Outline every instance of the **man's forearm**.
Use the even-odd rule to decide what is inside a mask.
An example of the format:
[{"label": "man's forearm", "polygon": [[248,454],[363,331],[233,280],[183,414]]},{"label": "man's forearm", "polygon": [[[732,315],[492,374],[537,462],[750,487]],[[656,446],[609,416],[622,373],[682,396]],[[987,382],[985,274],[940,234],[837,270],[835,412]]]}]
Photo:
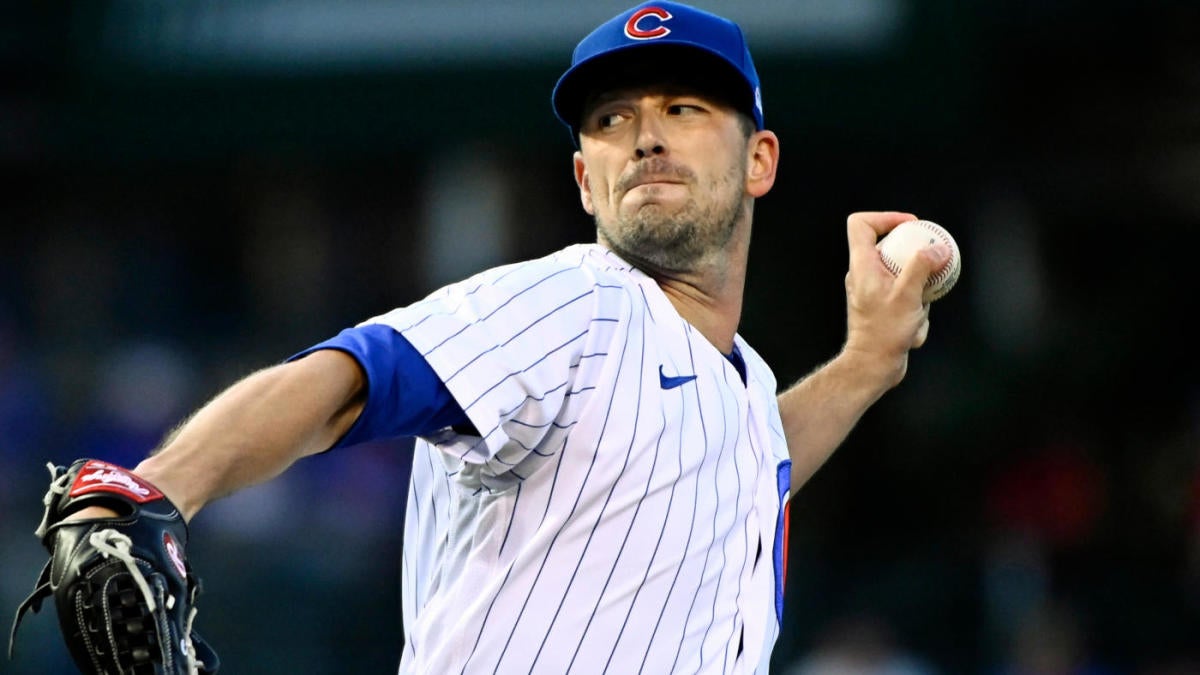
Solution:
[{"label": "man's forearm", "polygon": [[237,382],[200,409],[169,437],[160,450],[139,464],[134,471],[163,491],[189,520],[205,504],[243,488],[272,479],[300,458],[329,448],[352,425],[362,408],[364,382],[361,371],[351,357],[339,351],[323,350],[299,360],[259,371]]},{"label": "man's forearm", "polygon": [[843,442],[868,408],[903,378],[907,359],[889,362],[851,351],[845,351],[815,370],[779,395],[778,402],[792,462],[791,487],[793,494],[816,472]]}]

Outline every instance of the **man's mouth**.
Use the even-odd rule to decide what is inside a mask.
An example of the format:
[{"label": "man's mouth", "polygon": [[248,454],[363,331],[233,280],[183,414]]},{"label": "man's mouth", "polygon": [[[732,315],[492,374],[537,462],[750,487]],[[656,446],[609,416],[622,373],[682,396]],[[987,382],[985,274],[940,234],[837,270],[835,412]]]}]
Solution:
[{"label": "man's mouth", "polygon": [[624,192],[628,192],[640,186],[664,184],[686,184],[689,175],[686,170],[675,167],[663,161],[659,161],[639,167],[641,169],[620,183]]},{"label": "man's mouth", "polygon": [[630,191],[637,187],[668,184],[682,184],[682,181],[675,178],[667,177],[663,177],[647,176],[632,182],[629,188]]}]

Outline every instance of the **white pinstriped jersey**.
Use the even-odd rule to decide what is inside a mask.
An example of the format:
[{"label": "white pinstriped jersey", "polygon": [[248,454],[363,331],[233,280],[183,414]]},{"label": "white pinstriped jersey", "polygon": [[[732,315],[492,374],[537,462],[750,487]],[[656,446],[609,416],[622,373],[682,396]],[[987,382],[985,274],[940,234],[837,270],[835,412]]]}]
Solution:
[{"label": "white pinstriped jersey", "polygon": [[419,302],[368,321],[392,326],[419,350],[466,412],[480,436],[449,431],[417,442],[405,524],[402,585],[405,644],[400,673],[764,673],[779,629],[780,571],[789,462],[770,368],[738,337],[736,342],[746,364],[746,385],[731,362],[681,317],[653,280],[601,246],[575,245],[544,258],[493,269],[447,287]]}]

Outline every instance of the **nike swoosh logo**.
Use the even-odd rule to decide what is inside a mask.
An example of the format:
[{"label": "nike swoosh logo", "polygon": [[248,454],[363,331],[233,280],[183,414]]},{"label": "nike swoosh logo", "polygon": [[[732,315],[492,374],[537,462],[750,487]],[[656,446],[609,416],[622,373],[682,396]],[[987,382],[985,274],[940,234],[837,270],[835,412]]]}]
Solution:
[{"label": "nike swoosh logo", "polygon": [[660,375],[660,384],[662,389],[672,389],[680,386],[697,378],[697,375],[677,376],[668,376],[663,373],[663,366],[660,365],[659,373]]}]

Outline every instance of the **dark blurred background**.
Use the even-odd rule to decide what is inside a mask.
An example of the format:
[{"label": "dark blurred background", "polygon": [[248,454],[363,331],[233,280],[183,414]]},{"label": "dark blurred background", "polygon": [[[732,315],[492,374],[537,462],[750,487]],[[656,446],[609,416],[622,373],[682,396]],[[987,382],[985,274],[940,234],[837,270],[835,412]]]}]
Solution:
[{"label": "dark blurred background", "polygon": [[[800,377],[839,349],[844,329],[845,216],[855,210],[902,209],[942,223],[958,238],[965,262],[958,288],[933,307],[930,341],[911,357],[908,378],[870,412],[840,451],[793,501],[787,615],[774,663],[784,675],[982,673],[1175,675],[1200,672],[1200,381],[1195,353],[1195,243],[1200,210],[1200,8],[1191,2],[874,0],[797,0],[749,3],[696,1],[743,24],[757,57],[769,126],[781,136],[783,157],[776,189],[758,204],[743,334],[772,363],[782,384]],[[33,536],[51,462],[90,456],[133,465],[180,419],[233,380],[472,271],[594,239],[570,174],[571,141],[549,111],[549,93],[579,37],[627,3],[527,1],[100,0],[16,4],[0,24],[0,225],[0,605],[11,611],[30,589],[46,555]],[[383,443],[305,460],[280,479],[214,504],[194,520],[191,557],[206,585],[197,626],[224,656],[226,673],[394,673],[401,648],[398,560],[409,446]],[[25,621],[8,673],[71,673],[49,608]]]}]

